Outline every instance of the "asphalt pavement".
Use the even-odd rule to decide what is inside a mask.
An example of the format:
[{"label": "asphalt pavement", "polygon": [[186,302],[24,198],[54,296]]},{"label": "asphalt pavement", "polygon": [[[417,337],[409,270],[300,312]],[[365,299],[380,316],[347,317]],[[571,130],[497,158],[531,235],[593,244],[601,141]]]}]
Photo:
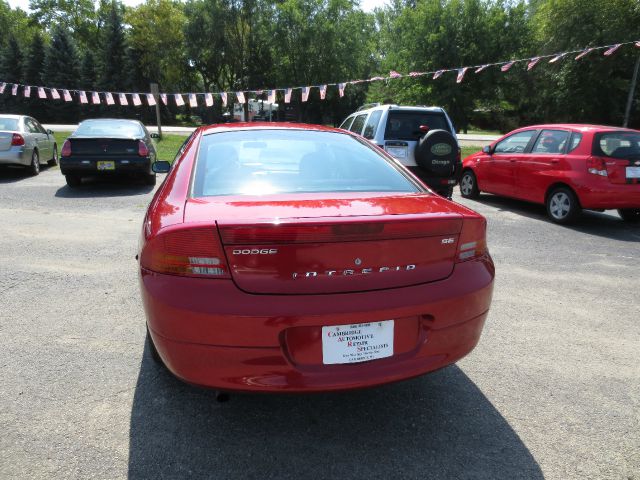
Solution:
[{"label": "asphalt pavement", "polygon": [[70,191],[57,168],[44,168],[38,177],[29,177],[17,170],[0,170],[0,479],[153,479],[160,478],[267,479],[272,478],[411,479],[640,479],[640,228],[623,223],[613,212],[585,214],[574,227],[557,226],[547,221],[543,207],[482,194],[479,201],[456,200],[483,213],[489,220],[489,244],[497,269],[493,306],[478,347],[458,364],[417,379],[363,391],[314,395],[232,395],[229,402],[217,403],[213,392],[185,385],[154,364],[145,345],[144,315],[138,291],[135,255],[142,218],[154,189],[140,184],[98,181]]}]

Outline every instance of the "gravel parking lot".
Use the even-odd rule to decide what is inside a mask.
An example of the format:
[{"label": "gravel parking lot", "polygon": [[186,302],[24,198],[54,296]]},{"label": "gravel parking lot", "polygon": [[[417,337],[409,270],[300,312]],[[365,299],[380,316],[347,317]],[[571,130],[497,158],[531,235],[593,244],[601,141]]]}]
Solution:
[{"label": "gravel parking lot", "polygon": [[575,227],[557,226],[546,220],[544,208],[486,195],[475,201],[455,199],[488,216],[489,244],[497,269],[493,306],[479,347],[459,364],[418,379],[358,392],[304,396],[235,395],[228,403],[216,403],[213,393],[182,384],[153,363],[144,345],[144,316],[138,293],[135,254],[142,217],[153,192],[148,186],[98,181],[71,191],[57,168],[44,168],[38,177],[27,177],[19,170],[0,170],[0,425],[0,478],[189,478],[360,478],[640,479],[640,228],[625,224],[613,213],[587,213]]}]

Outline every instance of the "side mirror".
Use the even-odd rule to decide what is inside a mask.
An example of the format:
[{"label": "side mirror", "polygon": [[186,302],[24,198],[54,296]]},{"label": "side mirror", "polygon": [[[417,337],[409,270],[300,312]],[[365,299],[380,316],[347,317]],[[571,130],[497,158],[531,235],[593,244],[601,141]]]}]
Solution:
[{"label": "side mirror", "polygon": [[157,133],[152,133],[151,132],[150,137],[154,139],[159,139],[160,137],[161,136]]},{"label": "side mirror", "polygon": [[155,161],[151,166],[153,172],[156,173],[167,173],[170,171],[171,167],[171,163],[167,161]]},{"label": "side mirror", "polygon": [[46,132],[49,135],[53,135],[54,133],[51,129],[47,129]]},{"label": "side mirror", "polygon": [[482,152],[486,154],[490,154],[492,153],[492,149],[490,145],[489,145],[482,147]]}]

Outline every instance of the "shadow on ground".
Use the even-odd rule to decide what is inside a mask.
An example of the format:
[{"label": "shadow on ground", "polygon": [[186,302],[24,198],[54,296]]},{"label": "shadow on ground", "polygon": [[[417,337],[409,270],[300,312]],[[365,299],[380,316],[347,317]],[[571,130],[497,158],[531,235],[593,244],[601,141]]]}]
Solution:
[{"label": "shadow on ground", "polygon": [[[108,197],[143,195],[147,194],[152,191],[155,187],[150,185],[146,185],[142,180],[134,178],[120,177],[88,177],[82,179],[82,183],[79,187],[71,188],[65,184],[56,191],[55,196],[61,198],[85,198]],[[157,178],[158,184],[163,178]]]},{"label": "shadow on ground", "polygon": [[[581,215],[572,225],[554,225],[558,228],[566,228],[586,234],[623,241],[634,242],[640,242],[640,224],[622,221],[615,211],[609,211],[608,213],[584,210]],[[500,210],[509,211],[533,219],[553,224],[548,217],[544,206],[523,201],[487,194],[482,194],[475,201]]]},{"label": "shadow on ground", "polygon": [[165,478],[218,478],[222,479],[313,478],[414,478],[543,479],[540,468],[519,437],[472,381],[456,366],[413,380],[383,387],[353,392],[301,396],[287,395],[232,395],[228,403],[217,403],[213,392],[185,385],[153,362],[146,348],[134,396],[130,429],[129,479]]},{"label": "shadow on ground", "polygon": [[[3,164],[0,168],[0,184],[4,184],[17,182],[37,177],[32,175],[27,167],[17,166],[4,166]],[[49,166],[46,164],[42,164],[40,167],[42,173],[53,167]]]}]

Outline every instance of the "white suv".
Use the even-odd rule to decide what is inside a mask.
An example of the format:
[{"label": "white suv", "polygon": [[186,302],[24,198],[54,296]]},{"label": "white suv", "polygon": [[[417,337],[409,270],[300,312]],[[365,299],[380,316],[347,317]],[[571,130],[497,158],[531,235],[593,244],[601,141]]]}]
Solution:
[{"label": "white suv", "polygon": [[360,134],[386,151],[410,170],[433,190],[442,195],[450,198],[454,187],[458,183],[462,168],[460,150],[452,123],[445,110],[439,107],[400,106],[374,104],[364,106],[343,121],[340,128]]}]

